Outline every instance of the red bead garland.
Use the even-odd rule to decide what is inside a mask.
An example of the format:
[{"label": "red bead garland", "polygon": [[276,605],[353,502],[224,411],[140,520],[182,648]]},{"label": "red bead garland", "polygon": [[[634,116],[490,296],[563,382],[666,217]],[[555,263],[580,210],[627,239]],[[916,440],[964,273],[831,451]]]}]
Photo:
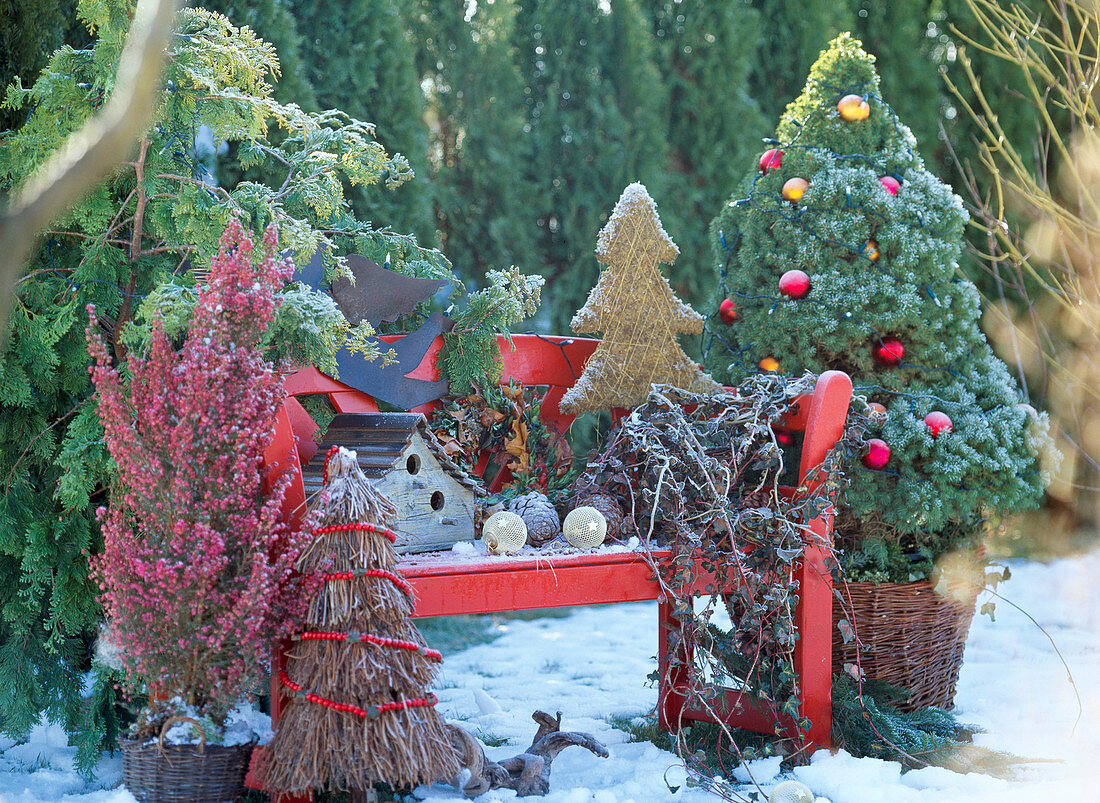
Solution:
[{"label": "red bead garland", "polygon": [[389,702],[369,707],[365,709],[354,705],[333,701],[316,694],[291,680],[284,670],[279,669],[278,676],[283,685],[299,696],[310,702],[318,704],[336,711],[351,713],[365,719],[374,719],[384,712],[420,707],[432,707],[438,703],[438,698],[429,692],[428,697]]},{"label": "red bead garland", "polygon": [[351,523],[322,526],[312,530],[312,535],[320,535],[341,532],[345,532],[358,531],[379,533],[388,539],[391,543],[395,543],[397,536],[396,532],[386,527],[373,524]]},{"label": "red bead garland", "polygon": [[360,577],[370,577],[390,580],[395,585],[407,596],[413,597],[413,588],[404,578],[395,573],[379,569],[360,569],[350,571],[321,574],[322,580],[327,581],[350,580]]},{"label": "red bead garland", "polygon": [[331,458],[338,450],[340,447],[334,443],[327,451],[326,454],[323,467],[323,484],[328,484],[328,465]]},{"label": "red bead garland", "polygon": [[305,631],[294,638],[301,640],[320,640],[343,641],[350,643],[367,642],[383,647],[421,652],[428,658],[435,661],[442,661],[443,656],[439,651],[425,647],[410,641],[376,636],[368,633],[354,632]]}]

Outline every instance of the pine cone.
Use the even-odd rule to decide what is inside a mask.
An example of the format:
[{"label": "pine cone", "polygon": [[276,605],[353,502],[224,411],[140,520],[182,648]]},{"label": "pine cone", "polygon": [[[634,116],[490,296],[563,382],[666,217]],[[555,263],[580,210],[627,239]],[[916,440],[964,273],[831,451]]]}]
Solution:
[{"label": "pine cone", "polygon": [[605,543],[619,538],[623,532],[624,514],[622,508],[615,498],[607,494],[600,493],[579,496],[575,503],[575,507],[590,506],[598,510],[604,517],[607,522],[607,532],[605,538]]},{"label": "pine cone", "polygon": [[511,501],[508,506],[509,511],[517,513],[523,519],[528,531],[527,543],[535,547],[539,547],[557,537],[561,532],[560,520],[556,510],[546,495],[536,491],[520,496]]}]

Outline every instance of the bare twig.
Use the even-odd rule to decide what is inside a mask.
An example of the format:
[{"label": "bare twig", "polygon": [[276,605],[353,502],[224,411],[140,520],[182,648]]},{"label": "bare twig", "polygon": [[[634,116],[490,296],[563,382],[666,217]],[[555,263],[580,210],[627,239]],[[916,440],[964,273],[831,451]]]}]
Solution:
[{"label": "bare twig", "polygon": [[14,194],[0,221],[0,344],[1,348],[7,331],[6,323],[10,296],[41,231],[120,164],[146,130],[154,112],[165,48],[182,0],[138,0],[130,30],[120,58],[115,88],[100,112],[67,139],[63,146],[42,164]]}]

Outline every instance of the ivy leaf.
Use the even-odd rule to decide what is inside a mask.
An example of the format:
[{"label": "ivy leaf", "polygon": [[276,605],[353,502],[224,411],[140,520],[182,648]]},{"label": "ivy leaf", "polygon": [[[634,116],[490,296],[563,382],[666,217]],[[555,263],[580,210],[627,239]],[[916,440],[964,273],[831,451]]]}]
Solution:
[{"label": "ivy leaf", "polygon": [[855,636],[854,630],[850,623],[845,618],[838,621],[837,626],[841,633],[842,634],[843,644],[848,644]]},{"label": "ivy leaf", "polygon": [[774,549],[777,556],[786,563],[790,563],[794,559],[802,554],[802,550],[799,548],[782,548],[778,547]]}]

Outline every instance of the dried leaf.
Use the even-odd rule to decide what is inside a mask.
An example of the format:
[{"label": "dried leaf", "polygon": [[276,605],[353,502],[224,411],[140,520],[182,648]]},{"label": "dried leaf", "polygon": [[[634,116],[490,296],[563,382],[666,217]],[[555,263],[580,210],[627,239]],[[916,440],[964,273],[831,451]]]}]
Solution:
[{"label": "dried leaf", "polygon": [[497,424],[504,420],[505,416],[504,413],[492,408],[487,408],[481,412],[480,419],[482,425],[487,428]]}]

